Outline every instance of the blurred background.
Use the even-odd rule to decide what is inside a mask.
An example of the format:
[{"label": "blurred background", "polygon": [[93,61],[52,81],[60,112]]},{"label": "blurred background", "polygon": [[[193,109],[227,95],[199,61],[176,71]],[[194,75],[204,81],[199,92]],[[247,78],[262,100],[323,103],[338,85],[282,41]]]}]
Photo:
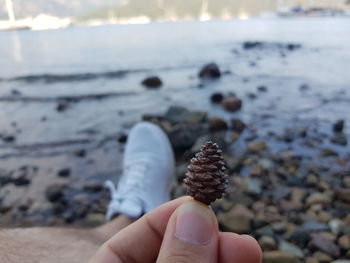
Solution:
[{"label": "blurred background", "polygon": [[123,150],[130,128],[141,120],[151,121],[164,129],[170,138],[177,157],[177,170],[171,193],[173,198],[186,194],[182,182],[189,160],[205,141],[213,140],[223,148],[231,183],[226,197],[213,205],[222,230],[250,234],[257,238],[264,251],[264,262],[325,262],[348,263],[350,259],[350,169],[349,129],[350,117],[350,2],[343,0],[244,0],[49,0],[0,0],[0,226],[69,225],[89,228],[103,223],[109,194],[102,184],[107,178],[117,181],[122,169]]}]

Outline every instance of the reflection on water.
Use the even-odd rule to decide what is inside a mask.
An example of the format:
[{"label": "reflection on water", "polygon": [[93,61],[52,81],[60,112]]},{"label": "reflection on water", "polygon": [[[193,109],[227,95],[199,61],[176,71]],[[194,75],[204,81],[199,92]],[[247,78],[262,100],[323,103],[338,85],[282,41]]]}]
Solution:
[{"label": "reflection on water", "polygon": [[12,33],[12,38],[11,36],[13,51],[13,57],[16,62],[21,62],[23,60],[22,51],[22,45],[21,40],[19,36],[19,32],[16,32],[16,31]]}]

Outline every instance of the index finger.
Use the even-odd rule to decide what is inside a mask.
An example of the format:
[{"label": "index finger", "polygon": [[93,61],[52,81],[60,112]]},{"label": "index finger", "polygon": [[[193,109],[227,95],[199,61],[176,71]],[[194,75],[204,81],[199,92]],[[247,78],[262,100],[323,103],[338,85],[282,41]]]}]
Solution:
[{"label": "index finger", "polygon": [[187,201],[192,200],[190,197],[183,197],[169,202],[157,208],[151,212],[146,214],[138,220],[119,232],[105,243],[103,245],[89,262],[92,263],[117,263],[121,262],[125,263],[132,262],[153,262],[157,257],[162,241],[163,237],[169,218],[179,205]]}]

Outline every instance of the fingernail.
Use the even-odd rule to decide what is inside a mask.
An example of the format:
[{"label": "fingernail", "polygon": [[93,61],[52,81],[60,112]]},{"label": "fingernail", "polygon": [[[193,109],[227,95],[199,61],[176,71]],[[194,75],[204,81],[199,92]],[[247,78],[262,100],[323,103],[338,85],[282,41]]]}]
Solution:
[{"label": "fingernail", "polygon": [[175,228],[175,237],[183,241],[196,245],[205,245],[209,243],[213,234],[214,224],[213,215],[209,208],[203,206],[195,202],[189,202],[180,206],[177,210],[177,216]]}]

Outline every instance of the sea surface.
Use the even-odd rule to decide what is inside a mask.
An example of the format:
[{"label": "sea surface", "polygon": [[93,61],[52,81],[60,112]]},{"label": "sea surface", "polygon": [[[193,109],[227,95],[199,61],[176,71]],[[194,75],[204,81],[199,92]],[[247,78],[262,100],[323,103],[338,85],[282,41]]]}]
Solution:
[{"label": "sea surface", "polygon": [[[7,170],[29,165],[38,167],[39,175],[34,176],[28,189],[0,189],[0,196],[7,195],[11,202],[17,202],[23,198],[43,198],[44,186],[61,179],[56,178],[57,170],[68,166],[72,171],[71,183],[77,183],[92,179],[104,180],[119,173],[123,146],[116,140],[146,113],[163,114],[170,105],[181,105],[193,110],[208,111],[209,116],[219,116],[228,120],[234,116],[242,119],[256,130],[257,135],[267,140],[271,131],[278,133],[290,128],[306,127],[330,134],[332,124],[340,118],[346,121],[345,133],[349,137],[350,111],[350,18],[300,18],[295,19],[260,19],[200,22],[192,21],[173,23],[154,23],[143,25],[116,25],[93,27],[74,27],[49,31],[17,31],[0,33],[0,133],[2,137],[13,136],[12,141],[0,140],[0,169]],[[208,97],[215,92],[234,93],[243,100],[243,110],[234,114],[229,114],[220,107],[211,104]],[[217,81],[203,81],[198,78],[198,72],[202,66],[211,62],[217,63],[224,75]],[[160,76],[164,85],[158,90],[149,90],[141,85],[142,79],[153,75]],[[260,48],[244,49],[245,41],[262,41]],[[350,153],[348,147],[333,145],[335,149],[345,155]],[[288,147],[312,154],[312,150],[301,147],[296,143]],[[273,150],[277,151],[286,146],[275,142]],[[257,86],[267,86],[267,92],[257,92]],[[288,44],[299,44],[301,48],[289,49]],[[330,143],[326,141],[323,146],[328,147]],[[251,99],[253,93],[257,98]]]}]

